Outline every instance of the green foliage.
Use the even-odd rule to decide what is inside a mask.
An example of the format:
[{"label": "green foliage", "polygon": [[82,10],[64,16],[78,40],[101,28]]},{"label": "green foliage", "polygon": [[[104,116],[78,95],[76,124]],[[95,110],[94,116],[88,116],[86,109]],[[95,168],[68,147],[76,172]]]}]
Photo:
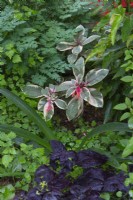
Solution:
[{"label": "green foliage", "polygon": [[[0,156],[1,154],[0,165],[0,177],[9,176],[16,177],[21,179],[16,182],[15,187],[19,188],[23,188],[24,190],[28,190],[29,184],[31,181],[35,171],[39,165],[43,164],[48,162],[48,159],[46,155],[45,149],[41,147],[36,147],[31,144],[26,144],[21,142],[21,140],[19,141],[15,134],[11,132],[7,134],[0,132],[0,139],[1,137],[0,143],[0,147],[1,151]],[[20,143],[20,149],[18,145],[15,145],[16,141],[19,145]]]},{"label": "green foliage", "polygon": [[126,112],[121,116],[120,121],[122,121],[126,119],[128,119],[128,124],[129,128],[133,129],[133,101],[131,101],[127,96],[125,99],[125,103],[121,103],[115,106],[114,109],[119,110],[128,110],[128,112]]},{"label": "green foliage", "polygon": [[10,184],[9,184],[5,186],[0,186],[0,199],[2,200],[6,200],[4,199],[8,200],[12,200],[14,198],[15,194],[15,188]]}]

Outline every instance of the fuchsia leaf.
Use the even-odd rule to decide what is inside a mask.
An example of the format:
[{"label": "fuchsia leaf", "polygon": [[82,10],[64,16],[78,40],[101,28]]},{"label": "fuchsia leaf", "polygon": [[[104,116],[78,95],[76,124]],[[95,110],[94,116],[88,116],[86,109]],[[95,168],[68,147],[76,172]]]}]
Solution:
[{"label": "fuchsia leaf", "polygon": [[70,102],[69,101],[68,106],[66,112],[67,117],[69,121],[79,116],[81,113],[83,109],[83,100],[82,99],[78,99],[75,97],[73,98],[72,98]]},{"label": "fuchsia leaf", "polygon": [[38,109],[39,111],[43,111],[44,107],[47,102],[45,98],[41,98],[38,103]]},{"label": "fuchsia leaf", "polygon": [[80,76],[81,82],[84,76],[85,70],[85,66],[83,57],[80,57],[76,62],[73,68],[73,72],[76,79],[77,79],[78,76]]},{"label": "fuchsia leaf", "polygon": [[57,46],[56,48],[60,51],[64,51],[72,49],[75,45],[75,43],[74,42],[70,43],[66,42],[60,42]]},{"label": "fuchsia leaf", "polygon": [[92,42],[97,39],[101,37],[97,35],[93,35],[89,37],[84,40],[82,44],[85,45]]},{"label": "fuchsia leaf", "polygon": [[45,120],[47,121],[51,119],[54,114],[54,107],[52,102],[50,101],[49,101],[45,104],[43,112]]},{"label": "fuchsia leaf", "polygon": [[72,81],[66,81],[62,83],[58,86],[57,92],[58,91],[63,91],[68,90],[71,86],[72,88],[73,84]]},{"label": "fuchsia leaf", "polygon": [[78,45],[76,46],[72,49],[72,54],[77,55],[82,51],[83,47],[84,46]]},{"label": "fuchsia leaf", "polygon": [[81,34],[79,35],[84,35],[85,33],[85,28],[81,25],[80,25],[76,27],[75,32]]},{"label": "fuchsia leaf", "polygon": [[78,56],[79,55],[74,54],[70,54],[70,56],[69,54],[67,58],[68,62],[68,63],[72,64],[77,60]]},{"label": "fuchsia leaf", "polygon": [[42,88],[40,86],[31,84],[27,84],[23,89],[23,92],[31,98],[38,98],[43,96],[41,92]]},{"label": "fuchsia leaf", "polygon": [[95,89],[93,88],[88,88],[90,89],[86,88],[83,88],[81,95],[81,97],[91,105],[95,107],[103,107],[103,98],[102,93],[101,93]]},{"label": "fuchsia leaf", "polygon": [[75,86],[70,88],[69,88],[66,93],[66,98],[67,98],[72,95],[75,91],[76,87]]},{"label": "fuchsia leaf", "polygon": [[55,102],[56,106],[60,108],[61,109],[66,110],[67,106],[66,102],[60,99],[56,99]]},{"label": "fuchsia leaf", "polygon": [[94,69],[90,71],[89,71],[86,76],[85,78],[85,82],[86,82],[88,86],[91,86],[103,80],[107,75],[109,71],[108,69],[100,69],[96,70],[98,69]]}]

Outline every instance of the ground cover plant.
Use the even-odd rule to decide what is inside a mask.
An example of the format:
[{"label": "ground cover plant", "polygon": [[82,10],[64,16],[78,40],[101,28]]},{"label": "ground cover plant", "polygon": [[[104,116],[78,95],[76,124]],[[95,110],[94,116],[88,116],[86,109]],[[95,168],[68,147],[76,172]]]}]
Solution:
[{"label": "ground cover plant", "polygon": [[[111,200],[120,199],[127,200],[133,198],[133,190],[132,186],[133,180],[133,165],[132,156],[133,152],[132,123],[132,44],[133,40],[132,33],[133,28],[132,19],[132,1],[80,1],[64,0],[60,2],[47,1],[41,0],[29,2],[25,0],[23,3],[19,1],[1,1],[0,25],[1,29],[0,34],[1,47],[0,52],[0,76],[1,84],[0,91],[1,95],[0,138],[0,175],[1,179],[0,184],[0,199],[6,200],[19,199],[49,199],[53,200],[64,199],[92,199],[96,200],[100,199]],[[37,107],[39,111],[34,111]],[[30,167],[30,162],[33,167]]]}]

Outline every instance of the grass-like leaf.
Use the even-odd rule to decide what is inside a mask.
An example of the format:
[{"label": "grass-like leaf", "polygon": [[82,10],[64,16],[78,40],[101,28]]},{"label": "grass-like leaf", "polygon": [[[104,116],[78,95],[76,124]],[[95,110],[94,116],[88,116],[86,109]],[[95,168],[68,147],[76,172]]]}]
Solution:
[{"label": "grass-like leaf", "polygon": [[99,134],[102,133],[109,131],[116,131],[120,132],[120,131],[124,132],[123,131],[127,132],[131,132],[132,134],[132,130],[128,128],[128,124],[126,123],[114,122],[110,122],[112,123],[109,123],[98,126],[88,133],[83,139],[79,147],[79,149],[81,149],[85,143],[87,139]]},{"label": "grass-like leaf", "polygon": [[14,131],[12,132],[16,133],[17,136],[22,138],[27,139],[31,141],[33,141],[39,145],[40,145],[48,149],[49,150],[51,150],[50,145],[47,141],[43,141],[45,140],[39,137],[40,136],[35,135],[30,132],[26,130],[21,128],[17,128],[10,125],[0,125],[0,131],[7,132]]}]

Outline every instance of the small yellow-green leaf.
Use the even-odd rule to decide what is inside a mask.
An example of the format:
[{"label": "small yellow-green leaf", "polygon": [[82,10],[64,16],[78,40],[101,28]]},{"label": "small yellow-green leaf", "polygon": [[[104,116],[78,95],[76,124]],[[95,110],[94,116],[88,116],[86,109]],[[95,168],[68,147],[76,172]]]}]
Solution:
[{"label": "small yellow-green leaf", "polygon": [[18,63],[22,62],[20,55],[17,54],[13,56],[12,62],[14,63]]}]

